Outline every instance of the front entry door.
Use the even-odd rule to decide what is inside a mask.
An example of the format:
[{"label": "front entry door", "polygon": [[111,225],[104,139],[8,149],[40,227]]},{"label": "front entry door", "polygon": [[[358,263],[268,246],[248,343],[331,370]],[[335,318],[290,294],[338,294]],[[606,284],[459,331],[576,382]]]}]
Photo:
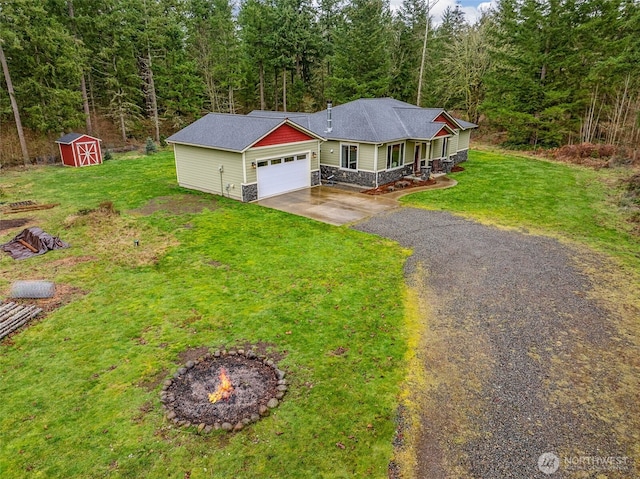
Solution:
[{"label": "front entry door", "polygon": [[420,173],[420,148],[421,148],[420,144],[416,144],[415,147],[414,161],[413,168],[414,175],[419,175]]}]

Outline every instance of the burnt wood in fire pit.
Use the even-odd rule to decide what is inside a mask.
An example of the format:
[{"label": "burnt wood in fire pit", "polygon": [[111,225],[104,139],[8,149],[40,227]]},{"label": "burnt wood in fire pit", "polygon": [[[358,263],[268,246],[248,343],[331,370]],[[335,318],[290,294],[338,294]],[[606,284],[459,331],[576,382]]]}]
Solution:
[{"label": "burnt wood in fire pit", "polygon": [[[228,431],[237,431],[267,415],[270,409],[277,406],[287,390],[284,372],[278,369],[272,361],[257,356],[251,351],[238,350],[222,351],[218,350],[198,361],[189,361],[175,373],[173,379],[165,381],[161,395],[161,399],[167,412],[167,418],[178,425],[187,427],[194,426],[201,432],[209,432],[213,429],[224,429]],[[231,382],[232,391],[223,398],[212,401],[214,394],[223,384],[222,371]]]}]

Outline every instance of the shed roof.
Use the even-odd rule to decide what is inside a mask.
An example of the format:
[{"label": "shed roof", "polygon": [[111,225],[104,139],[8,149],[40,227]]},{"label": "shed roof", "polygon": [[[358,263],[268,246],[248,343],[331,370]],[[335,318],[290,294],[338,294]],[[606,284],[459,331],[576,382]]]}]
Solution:
[{"label": "shed roof", "polygon": [[215,113],[210,113],[195,122],[167,138],[167,142],[187,144],[228,150],[232,151],[241,152],[245,150],[278,127],[286,123],[294,127],[308,131],[308,129],[294,121],[290,121],[285,117],[272,116],[268,117]]},{"label": "shed roof", "polygon": [[70,144],[74,142],[80,138],[85,136],[94,140],[100,141],[102,141],[97,138],[84,134],[71,132],[63,136],[57,140],[55,140],[56,143],[63,144]]}]

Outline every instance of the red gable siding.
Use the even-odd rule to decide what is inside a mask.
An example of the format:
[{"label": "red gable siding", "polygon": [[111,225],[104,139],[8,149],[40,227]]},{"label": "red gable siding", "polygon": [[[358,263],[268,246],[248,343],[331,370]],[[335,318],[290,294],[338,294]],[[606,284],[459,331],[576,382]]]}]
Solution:
[{"label": "red gable siding", "polygon": [[256,147],[292,143],[311,140],[314,138],[294,128],[285,123],[252,146]]},{"label": "red gable siding", "polygon": [[454,129],[458,129],[459,127],[448,119],[442,112],[441,114],[433,121],[438,122],[446,123],[450,128]]},{"label": "red gable siding", "polygon": [[449,132],[444,128],[446,127],[442,127],[439,132],[434,136],[436,137],[440,137],[449,135]]},{"label": "red gable siding", "polygon": [[89,136],[87,135],[83,135],[78,138],[72,141],[71,143],[84,142],[96,141],[98,139]]}]

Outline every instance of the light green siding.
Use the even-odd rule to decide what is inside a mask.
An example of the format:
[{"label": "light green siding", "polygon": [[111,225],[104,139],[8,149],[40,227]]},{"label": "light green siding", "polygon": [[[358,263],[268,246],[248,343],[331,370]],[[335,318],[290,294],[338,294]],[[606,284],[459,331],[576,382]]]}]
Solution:
[{"label": "light green siding", "polygon": [[375,145],[364,143],[331,141],[327,141],[322,144],[321,150],[320,163],[327,166],[340,167],[341,165],[341,144],[358,145],[358,156],[357,169],[365,171],[375,171]]},{"label": "light green siding", "polygon": [[369,144],[363,144],[359,144],[358,157],[358,170],[369,171],[375,171],[374,161],[375,159],[375,145]]},{"label": "light green siding", "polygon": [[421,158],[424,159],[429,159],[431,154],[432,146],[431,141],[423,143],[423,146],[424,150],[421,154]]},{"label": "light green siding", "polygon": [[[416,142],[412,141],[406,141],[405,146],[405,164],[409,163],[413,163],[415,158],[415,150]],[[419,141],[418,144],[420,144]]]},{"label": "light green siding", "polygon": [[438,138],[432,141],[430,155],[429,159],[440,158],[442,157],[443,140],[442,138]]},{"label": "light green siding", "polygon": [[[243,182],[242,155],[239,153],[175,144],[174,147],[177,177],[180,186],[191,189],[228,196],[235,199],[242,200],[242,190],[241,186]],[[224,167],[221,175],[219,170],[220,166]],[[231,185],[227,192],[226,185]]]},{"label": "light green siding", "polygon": [[384,144],[376,148],[378,152],[377,155],[377,167],[376,171],[382,171],[386,170],[386,164],[387,146],[388,145]]},{"label": "light green siding", "polygon": [[459,139],[458,135],[454,135],[448,139],[448,156],[451,156],[456,154],[458,150]]},{"label": "light green siding", "polygon": [[327,141],[321,144],[320,163],[328,166],[339,167],[340,165],[340,143],[336,141]]},{"label": "light green siding", "polygon": [[[314,171],[319,169],[319,140],[313,140],[311,141],[301,142],[292,144],[280,145],[250,149],[245,153],[245,160],[247,171],[247,175],[246,184],[255,183],[257,180],[257,170],[252,167],[251,163],[261,160],[270,159],[306,153],[310,155],[310,170]],[[317,153],[315,159],[313,153]]]},{"label": "light green siding", "polygon": [[464,131],[460,131],[459,135],[458,146],[458,151],[464,150],[469,148],[469,146],[471,130],[462,130]]}]

